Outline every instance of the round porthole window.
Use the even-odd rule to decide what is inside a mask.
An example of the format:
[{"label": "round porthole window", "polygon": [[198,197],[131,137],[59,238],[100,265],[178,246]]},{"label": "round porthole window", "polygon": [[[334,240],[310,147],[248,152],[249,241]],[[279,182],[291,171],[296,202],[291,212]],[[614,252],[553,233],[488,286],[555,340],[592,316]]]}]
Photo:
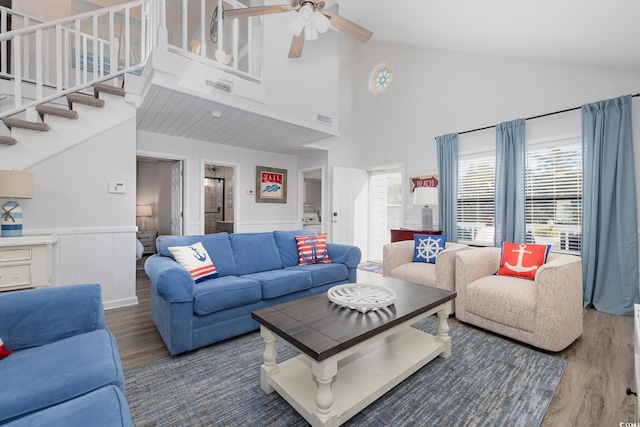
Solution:
[{"label": "round porthole window", "polygon": [[369,77],[368,85],[370,92],[376,95],[383,93],[388,90],[392,83],[394,78],[393,66],[387,63],[383,63],[374,67]]}]

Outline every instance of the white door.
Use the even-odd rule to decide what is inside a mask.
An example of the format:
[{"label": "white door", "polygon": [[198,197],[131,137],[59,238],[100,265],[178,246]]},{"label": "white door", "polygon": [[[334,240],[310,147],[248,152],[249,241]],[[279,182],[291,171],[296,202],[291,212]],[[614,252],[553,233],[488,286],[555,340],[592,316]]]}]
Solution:
[{"label": "white door", "polygon": [[367,187],[368,175],[365,170],[337,167],[333,167],[333,193],[332,228],[332,242],[358,246],[363,254],[363,260],[366,260],[367,238],[367,218],[368,194]]},{"label": "white door", "polygon": [[176,161],[171,168],[171,235],[183,235],[183,172],[182,161]]}]

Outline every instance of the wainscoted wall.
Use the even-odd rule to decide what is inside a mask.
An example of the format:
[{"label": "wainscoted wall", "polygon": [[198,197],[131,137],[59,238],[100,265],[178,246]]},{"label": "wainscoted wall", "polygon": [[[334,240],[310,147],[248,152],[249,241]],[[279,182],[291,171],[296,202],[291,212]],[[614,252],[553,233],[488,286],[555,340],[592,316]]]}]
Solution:
[{"label": "wainscoted wall", "polygon": [[37,234],[57,234],[59,238],[53,249],[53,261],[51,286],[61,286],[73,284],[92,283],[97,283],[101,285],[104,306],[106,309],[137,304],[135,268],[136,227],[102,227],[96,228],[37,230]]},{"label": "wainscoted wall", "polygon": [[237,225],[236,232],[267,232],[277,230],[295,230],[302,229],[302,225],[296,221],[285,221],[281,222],[271,221],[244,221]]}]

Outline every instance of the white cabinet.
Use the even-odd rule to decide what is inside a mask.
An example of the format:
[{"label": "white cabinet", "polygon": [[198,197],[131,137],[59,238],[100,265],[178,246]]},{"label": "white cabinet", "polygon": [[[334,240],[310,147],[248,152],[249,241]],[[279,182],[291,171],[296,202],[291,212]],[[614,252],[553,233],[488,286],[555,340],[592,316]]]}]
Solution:
[{"label": "white cabinet", "polygon": [[49,286],[52,272],[52,245],[58,241],[58,235],[45,235],[39,236],[5,237],[0,239],[0,291],[16,290],[26,288],[45,287]]}]

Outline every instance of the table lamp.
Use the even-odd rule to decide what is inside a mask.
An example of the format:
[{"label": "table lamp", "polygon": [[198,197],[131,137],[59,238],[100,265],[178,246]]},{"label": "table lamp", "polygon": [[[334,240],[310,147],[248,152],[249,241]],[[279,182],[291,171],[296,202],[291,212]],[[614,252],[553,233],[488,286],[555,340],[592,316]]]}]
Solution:
[{"label": "table lamp", "polygon": [[413,205],[422,205],[422,230],[433,230],[433,213],[431,208],[429,205],[438,205],[438,190],[434,187],[417,187],[414,191],[414,198]]},{"label": "table lamp", "polygon": [[147,231],[146,217],[151,217],[152,215],[152,211],[151,206],[147,205],[142,205],[144,206],[136,206],[136,217],[140,217],[140,221],[139,230],[142,231]]},{"label": "table lamp", "polygon": [[7,198],[11,199],[2,205],[1,222],[1,237],[17,237],[22,236],[23,211],[15,199],[23,198],[28,199],[33,198],[34,180],[34,176],[32,173],[15,170],[0,170],[0,198]]}]

